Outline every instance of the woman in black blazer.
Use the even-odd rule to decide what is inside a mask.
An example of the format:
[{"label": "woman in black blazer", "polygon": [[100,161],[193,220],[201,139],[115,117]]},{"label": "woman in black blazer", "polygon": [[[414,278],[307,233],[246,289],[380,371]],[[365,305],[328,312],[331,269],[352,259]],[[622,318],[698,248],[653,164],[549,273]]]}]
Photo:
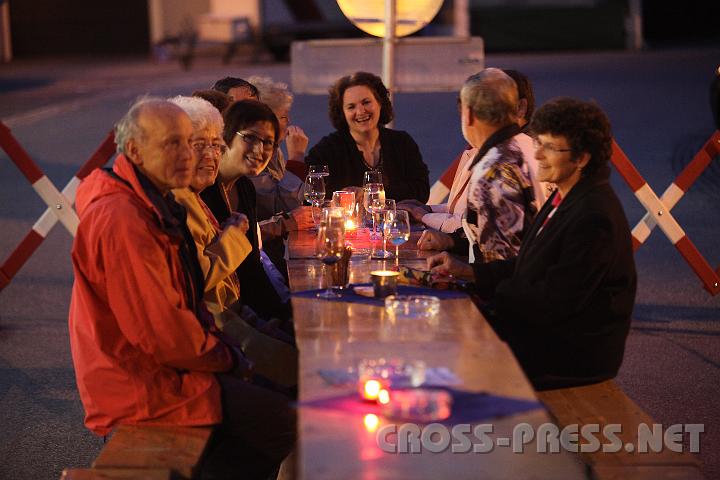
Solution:
[{"label": "woman in black blazer", "polygon": [[612,138],[608,119],[597,105],[568,98],[557,98],[542,106],[535,114],[530,127],[535,137],[538,180],[553,183],[558,187],[545,204],[525,237],[517,257],[509,260],[468,265],[443,253],[428,259],[428,266],[435,270],[473,278],[481,296],[489,302],[483,310],[498,334],[508,342],[531,381],[538,390],[599,382],[615,376],[622,362],[636,291],[636,274],[629,226],[620,202],[609,183],[609,161],[612,150]]},{"label": "woman in black blazer", "polygon": [[310,149],[305,161],[308,165],[319,164],[329,165],[329,175],[326,179],[326,194],[329,199],[335,190],[351,189],[360,194],[365,171],[376,170],[382,172],[386,197],[399,201],[413,198],[425,204],[429,195],[429,172],[416,143],[407,132],[390,129],[383,127],[393,119],[393,110],[388,91],[378,76],[365,72],[358,72],[350,76],[342,77],[330,88],[329,107],[329,117],[337,131],[324,137]]}]

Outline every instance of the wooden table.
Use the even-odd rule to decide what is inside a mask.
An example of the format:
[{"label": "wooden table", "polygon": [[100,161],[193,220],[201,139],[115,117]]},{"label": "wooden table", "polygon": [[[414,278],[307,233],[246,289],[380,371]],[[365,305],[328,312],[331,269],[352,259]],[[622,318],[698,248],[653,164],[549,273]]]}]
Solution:
[{"label": "wooden table", "polygon": [[[304,402],[352,392],[354,387],[329,387],[318,374],[318,369],[355,367],[362,358],[397,357],[409,360],[424,360],[429,367],[448,367],[462,380],[459,389],[527,400],[536,400],[535,394],[507,345],[499,339],[469,298],[442,301],[438,326],[398,335],[380,306],[292,297],[297,341],[300,352],[300,401]],[[582,463],[571,453],[549,454],[535,453],[534,444],[527,445],[523,454],[513,453],[510,447],[497,447],[490,453],[444,453],[400,454],[386,453],[377,446],[375,430],[365,426],[363,414],[301,406],[299,410],[299,435],[298,470],[302,479],[385,479],[418,478],[516,479],[534,478],[563,479],[586,478]],[[322,265],[318,260],[310,258],[313,252],[313,233],[296,231],[289,238],[289,275],[291,291],[318,288]],[[538,408],[508,417],[483,420],[479,423],[492,423],[495,429],[490,438],[511,437],[515,425],[525,422],[536,427],[551,421],[546,411],[538,404]],[[352,264],[352,282],[369,281],[369,271],[382,267],[382,261],[374,260]],[[419,267],[425,264],[412,238],[401,250],[401,264]],[[381,418],[379,428],[389,422]]]}]

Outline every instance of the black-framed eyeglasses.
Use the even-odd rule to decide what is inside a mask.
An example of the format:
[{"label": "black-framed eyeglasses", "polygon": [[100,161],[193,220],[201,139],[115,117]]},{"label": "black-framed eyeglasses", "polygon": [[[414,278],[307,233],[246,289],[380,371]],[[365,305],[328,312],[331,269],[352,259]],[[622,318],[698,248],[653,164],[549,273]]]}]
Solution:
[{"label": "black-framed eyeglasses", "polygon": [[226,145],[222,143],[209,143],[203,140],[199,140],[191,142],[192,148],[199,154],[203,153],[206,149],[210,148],[213,153],[217,155],[223,155],[227,149]]},{"label": "black-framed eyeglasses", "polygon": [[560,148],[548,143],[540,142],[537,138],[533,138],[533,145],[535,149],[542,149],[543,151],[547,151],[555,153],[571,152],[574,150],[571,148]]},{"label": "black-framed eyeglasses", "polygon": [[269,151],[273,150],[276,145],[274,140],[267,139],[263,139],[256,135],[251,133],[237,132],[236,131],[236,135],[240,136],[245,142],[247,144],[252,147],[261,142],[264,150]]}]

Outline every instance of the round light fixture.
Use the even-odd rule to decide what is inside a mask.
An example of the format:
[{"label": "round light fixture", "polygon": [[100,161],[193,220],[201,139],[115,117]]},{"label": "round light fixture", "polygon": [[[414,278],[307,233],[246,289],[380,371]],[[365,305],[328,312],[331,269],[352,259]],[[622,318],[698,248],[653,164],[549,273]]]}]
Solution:
[{"label": "round light fixture", "polygon": [[[345,16],[356,26],[368,34],[380,37],[385,37],[385,0],[336,0],[339,6]],[[444,0],[396,0],[396,37],[406,36],[414,33],[429,24],[437,14]]]}]

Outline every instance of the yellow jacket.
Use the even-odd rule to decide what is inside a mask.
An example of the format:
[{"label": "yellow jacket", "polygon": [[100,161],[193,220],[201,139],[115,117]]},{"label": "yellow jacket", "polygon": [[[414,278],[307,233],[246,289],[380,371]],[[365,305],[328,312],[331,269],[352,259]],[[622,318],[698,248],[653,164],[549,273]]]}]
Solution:
[{"label": "yellow jacket", "polygon": [[174,198],[187,209],[187,225],[194,239],[198,253],[198,258],[205,277],[205,293],[204,298],[208,309],[212,313],[220,313],[240,298],[240,285],[234,272],[252,250],[252,246],[244,233],[235,225],[226,228],[218,232],[213,223],[207,216],[210,211],[207,207],[203,208],[202,201],[199,195],[189,189],[173,189]]}]

